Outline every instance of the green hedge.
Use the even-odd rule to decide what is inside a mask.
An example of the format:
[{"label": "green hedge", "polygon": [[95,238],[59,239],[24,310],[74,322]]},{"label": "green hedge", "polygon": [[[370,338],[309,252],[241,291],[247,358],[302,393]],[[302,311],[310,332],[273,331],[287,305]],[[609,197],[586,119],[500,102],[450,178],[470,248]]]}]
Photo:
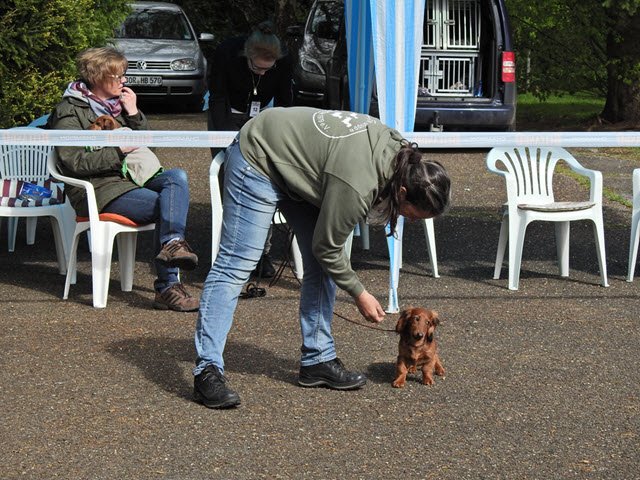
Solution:
[{"label": "green hedge", "polygon": [[10,0],[0,2],[0,100],[0,129],[25,124],[46,113],[59,101],[66,84],[75,78],[75,58],[78,53],[88,47],[104,45],[114,28],[122,22],[129,10],[128,0]]}]

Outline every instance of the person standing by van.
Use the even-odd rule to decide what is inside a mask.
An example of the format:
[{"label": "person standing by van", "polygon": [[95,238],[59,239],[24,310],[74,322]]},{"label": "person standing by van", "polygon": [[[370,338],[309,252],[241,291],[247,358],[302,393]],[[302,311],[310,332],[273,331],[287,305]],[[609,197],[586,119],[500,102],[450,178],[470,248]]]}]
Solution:
[{"label": "person standing by van", "polygon": [[[210,91],[208,117],[208,131],[230,131],[239,130],[250,119],[271,104],[275,106],[288,107],[293,103],[291,66],[290,58],[285,54],[280,40],[275,34],[272,22],[266,21],[259,24],[249,36],[234,37],[222,42],[216,49],[210,69],[209,86]],[[270,230],[258,268],[260,276],[270,278],[276,273],[270,259],[271,234]],[[217,154],[217,149],[212,151],[212,155]]]}]

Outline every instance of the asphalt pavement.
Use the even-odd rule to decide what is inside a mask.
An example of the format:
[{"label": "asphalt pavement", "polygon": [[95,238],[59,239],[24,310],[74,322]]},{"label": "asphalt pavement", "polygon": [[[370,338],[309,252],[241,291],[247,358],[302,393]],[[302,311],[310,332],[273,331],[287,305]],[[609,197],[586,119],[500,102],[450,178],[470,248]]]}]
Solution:
[{"label": "asphalt pavement", "polygon": [[[301,388],[296,385],[299,358],[298,283],[289,268],[263,298],[241,300],[226,350],[227,377],[243,399],[240,409],[213,411],[191,401],[195,314],[152,310],[151,235],[140,235],[133,292],[120,292],[117,262],[113,266],[107,309],[91,307],[90,255],[86,243],[80,247],[78,281],[66,302],[61,297],[65,278],[58,274],[49,222],[39,220],[35,246],[26,246],[24,223],[20,224],[15,253],[6,252],[6,221],[0,235],[0,479],[395,479],[640,479],[640,318],[640,279],[626,283],[631,208],[607,198],[604,208],[609,288],[600,287],[592,227],[580,221],[572,225],[570,278],[558,277],[552,226],[534,223],[527,231],[519,291],[507,290],[506,265],[500,280],[492,280],[502,201],[506,198],[502,179],[486,171],[483,151],[439,151],[426,154],[443,162],[453,178],[453,209],[435,222],[440,278],[432,278],[422,226],[406,224],[399,294],[401,306],[424,306],[439,311],[442,322],[435,333],[447,376],[428,388],[413,374],[403,389],[391,388],[398,340],[396,334],[365,328],[335,317],[334,330],[339,356],[349,368],[365,372],[370,380],[362,390],[346,392]],[[197,270],[183,274],[183,281],[193,294],[200,294],[210,261],[209,152],[205,149],[158,149],[164,166],[182,166],[190,175],[192,201],[187,238],[202,259]],[[356,238],[351,261],[367,288],[385,304],[388,286],[388,261],[383,231],[371,229],[371,250],[364,251]],[[591,150],[576,150],[579,160],[605,173],[605,187],[625,198],[631,197],[631,171],[640,165]],[[150,124],[156,129],[205,129],[204,115],[154,116]],[[571,177],[561,176],[555,184],[560,198],[584,198],[587,190]],[[345,293],[339,293],[336,312],[358,320],[357,310]],[[276,230],[274,248],[275,262],[285,261],[284,232]],[[390,314],[380,327],[393,329],[398,316]]]}]

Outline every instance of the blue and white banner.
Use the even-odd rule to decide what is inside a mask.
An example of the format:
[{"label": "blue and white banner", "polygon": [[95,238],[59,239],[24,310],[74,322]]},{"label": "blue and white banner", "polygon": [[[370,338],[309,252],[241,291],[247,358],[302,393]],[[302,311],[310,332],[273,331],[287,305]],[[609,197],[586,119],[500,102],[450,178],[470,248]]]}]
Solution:
[{"label": "blue and white banner", "polygon": [[352,111],[360,113],[368,113],[372,96],[374,80],[374,67],[372,33],[370,5],[368,1],[356,0],[345,0],[345,18],[348,61],[348,71],[350,98],[350,107]]},{"label": "blue and white banner", "polygon": [[372,29],[372,36],[374,44],[375,69],[380,117],[383,123],[400,131],[408,132],[414,129],[421,47],[423,37],[422,33],[425,4],[425,0],[370,0]]}]

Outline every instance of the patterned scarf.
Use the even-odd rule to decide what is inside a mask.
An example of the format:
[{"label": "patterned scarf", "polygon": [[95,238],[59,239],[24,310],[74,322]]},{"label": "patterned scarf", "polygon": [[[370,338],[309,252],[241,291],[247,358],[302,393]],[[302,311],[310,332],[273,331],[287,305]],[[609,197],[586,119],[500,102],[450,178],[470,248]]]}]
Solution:
[{"label": "patterned scarf", "polygon": [[91,108],[97,116],[104,115],[110,115],[116,118],[122,111],[122,106],[120,98],[113,98],[105,100],[101,99],[90,91],[84,82],[80,81],[76,81],[69,84],[63,96],[64,97],[73,97],[89,103]]}]

